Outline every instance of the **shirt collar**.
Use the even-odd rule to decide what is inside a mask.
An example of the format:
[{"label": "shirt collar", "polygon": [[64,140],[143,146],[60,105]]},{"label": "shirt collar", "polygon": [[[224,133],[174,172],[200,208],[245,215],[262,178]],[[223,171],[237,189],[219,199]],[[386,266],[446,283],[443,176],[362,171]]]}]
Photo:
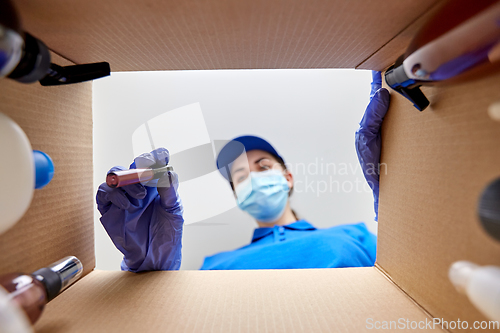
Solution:
[{"label": "shirt collar", "polygon": [[[284,226],[283,226],[285,229],[296,230],[308,231],[317,230],[316,228],[309,223],[304,220],[300,220]],[[268,235],[273,233],[273,228],[275,227],[265,227],[261,228],[258,228],[254,230],[253,238],[252,239],[252,243]]]}]

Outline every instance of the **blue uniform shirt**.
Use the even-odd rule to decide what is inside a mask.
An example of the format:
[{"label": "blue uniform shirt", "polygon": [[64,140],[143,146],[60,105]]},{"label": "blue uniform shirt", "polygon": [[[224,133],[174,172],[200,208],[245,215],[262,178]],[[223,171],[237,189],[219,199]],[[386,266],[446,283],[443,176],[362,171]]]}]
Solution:
[{"label": "blue uniform shirt", "polygon": [[373,266],[376,258],[376,236],[369,232],[364,223],[335,226],[327,229],[317,229],[306,221],[301,220],[285,226],[276,226],[265,228],[257,228],[254,232],[253,238],[250,244],[235,250],[216,254],[205,258],[202,270],[256,269],[280,269],[313,268],[356,267]]}]

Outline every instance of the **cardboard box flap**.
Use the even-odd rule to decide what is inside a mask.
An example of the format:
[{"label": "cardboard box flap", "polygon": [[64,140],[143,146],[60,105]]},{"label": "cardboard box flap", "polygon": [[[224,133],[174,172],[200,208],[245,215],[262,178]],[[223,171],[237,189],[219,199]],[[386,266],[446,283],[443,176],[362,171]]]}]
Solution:
[{"label": "cardboard box flap", "polygon": [[94,271],[66,291],[47,306],[46,311],[36,326],[37,333],[80,332],[176,332],[183,331],[258,332],[262,331],[355,332],[365,331],[372,321],[398,321],[400,317],[413,321],[433,321],[425,313],[390,282],[375,267],[363,268],[280,270],[200,271],[174,271],[152,272],[137,274],[125,272]]},{"label": "cardboard box flap", "polygon": [[397,34],[394,38],[384,45],[372,55],[356,67],[358,69],[371,69],[381,71],[386,69],[390,66],[393,65],[399,56],[405,53],[412,40],[419,31],[440,9],[448,1],[441,1],[433,4],[425,13],[410,24],[402,31]]},{"label": "cardboard box flap", "polygon": [[500,124],[489,117],[487,111],[489,105],[500,98],[500,73],[479,80],[457,85],[442,86],[422,89],[432,104],[427,110],[420,112],[414,108],[410,102],[395,92],[391,92],[391,104],[382,129],[382,163],[386,164],[387,173],[381,172],[377,263],[390,275],[394,282],[413,298],[434,317],[450,320],[467,320],[471,326],[474,320],[486,320],[471,304],[466,297],[457,293],[447,276],[450,265],[456,260],[469,260],[481,265],[500,265],[500,244],[485,233],[477,216],[477,204],[483,189],[494,179],[500,176]]},{"label": "cardboard box flap", "polygon": [[[49,6],[43,1],[16,0],[25,29],[44,41],[50,48],[76,63],[110,61],[112,71],[179,70],[194,69],[255,69],[278,68],[354,68],[363,62],[417,19],[439,0],[402,1],[398,0],[368,0],[356,1],[334,0],[289,1],[269,0],[241,1],[220,0],[212,1],[133,1],[95,0],[72,2],[61,0],[51,1]],[[370,62],[370,69],[383,69],[386,58]]]},{"label": "cardboard box flap", "polygon": [[[53,180],[44,189],[36,190],[30,207],[21,220],[9,230],[0,236],[0,274],[15,272],[24,272],[29,273],[69,255],[77,256],[83,262],[85,275],[95,267],[94,242],[92,163],[92,98],[91,83],[54,87],[43,87],[37,83],[28,85],[5,79],[0,81],[0,111],[10,117],[21,126],[31,142],[32,148],[46,152],[53,160],[55,170]],[[53,62],[62,65],[72,65],[68,61],[52,54]],[[9,163],[9,156],[2,156],[2,163]]]}]

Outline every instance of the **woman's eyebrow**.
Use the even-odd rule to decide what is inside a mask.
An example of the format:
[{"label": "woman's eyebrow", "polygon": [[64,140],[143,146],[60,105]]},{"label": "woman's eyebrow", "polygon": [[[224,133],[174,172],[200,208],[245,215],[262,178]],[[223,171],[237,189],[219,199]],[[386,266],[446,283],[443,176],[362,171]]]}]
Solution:
[{"label": "woman's eyebrow", "polygon": [[266,157],[263,157],[259,159],[254,162],[255,164],[259,164],[262,160],[270,160],[270,159]]}]

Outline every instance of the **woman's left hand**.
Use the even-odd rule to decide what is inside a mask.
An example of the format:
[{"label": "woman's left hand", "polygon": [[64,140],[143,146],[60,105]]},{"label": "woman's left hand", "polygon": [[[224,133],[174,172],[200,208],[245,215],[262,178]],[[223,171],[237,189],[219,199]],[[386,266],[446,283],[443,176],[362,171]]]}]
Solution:
[{"label": "woman's left hand", "polygon": [[389,107],[390,97],[389,91],[385,88],[381,88],[382,81],[380,72],[372,71],[373,80],[371,86],[370,101],[360,122],[360,126],[355,135],[355,142],[357,154],[365,177],[373,192],[374,198],[375,220],[376,222],[378,219],[379,176],[380,170],[381,134],[381,126],[384,118]]}]

